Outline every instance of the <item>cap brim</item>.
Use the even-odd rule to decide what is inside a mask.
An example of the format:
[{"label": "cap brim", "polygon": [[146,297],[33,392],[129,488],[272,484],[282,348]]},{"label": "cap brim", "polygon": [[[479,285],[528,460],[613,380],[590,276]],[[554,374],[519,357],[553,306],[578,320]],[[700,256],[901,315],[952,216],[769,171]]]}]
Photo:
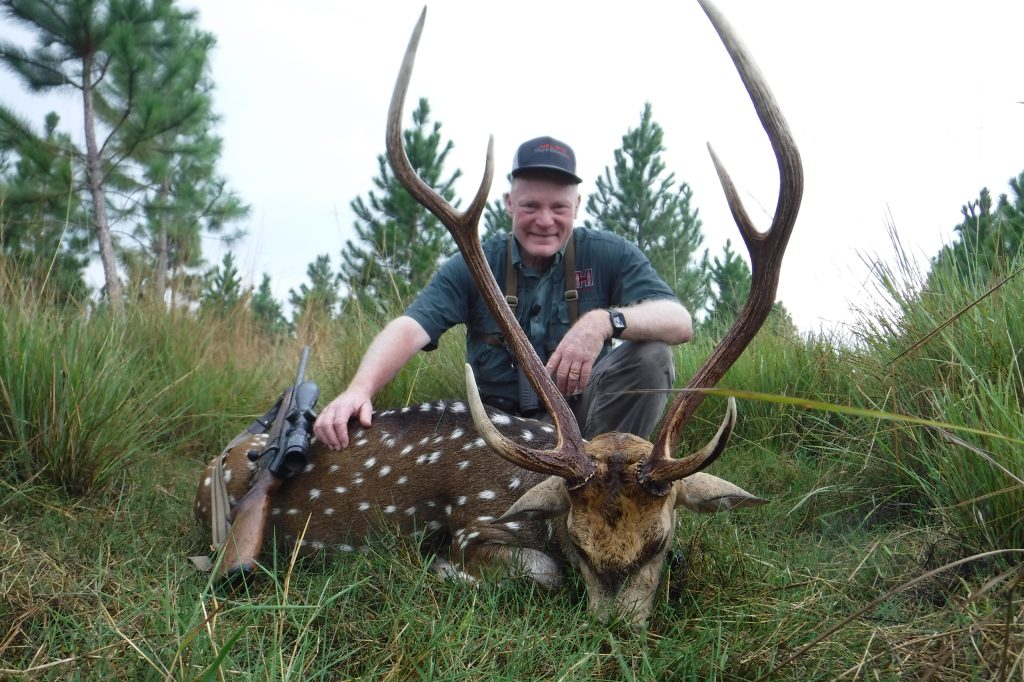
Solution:
[{"label": "cap brim", "polygon": [[576,184],[580,184],[584,181],[576,175],[567,171],[563,168],[552,165],[537,164],[518,168],[511,172],[511,176],[514,178],[520,177],[525,174],[527,175],[535,171],[548,172],[552,172],[571,180]]}]

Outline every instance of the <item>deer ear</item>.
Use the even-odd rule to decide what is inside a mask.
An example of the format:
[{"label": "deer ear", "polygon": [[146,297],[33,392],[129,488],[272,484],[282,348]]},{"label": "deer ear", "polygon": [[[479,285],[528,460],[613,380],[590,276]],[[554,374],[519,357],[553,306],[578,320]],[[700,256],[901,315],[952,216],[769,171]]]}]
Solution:
[{"label": "deer ear", "polygon": [[699,513],[714,513],[731,509],[763,505],[769,501],[753,495],[727,481],[705,473],[700,472],[691,475],[677,482],[675,486],[676,500],[675,507],[684,506],[691,511]]},{"label": "deer ear", "polygon": [[558,476],[551,476],[524,493],[497,521],[502,522],[526,520],[543,520],[557,517],[566,514],[570,507],[570,501],[564,479]]}]

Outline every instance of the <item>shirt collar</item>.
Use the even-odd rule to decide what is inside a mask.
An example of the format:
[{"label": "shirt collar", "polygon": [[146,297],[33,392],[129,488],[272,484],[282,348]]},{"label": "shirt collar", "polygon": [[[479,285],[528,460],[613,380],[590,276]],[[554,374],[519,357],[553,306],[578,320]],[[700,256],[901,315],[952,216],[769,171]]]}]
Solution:
[{"label": "shirt collar", "polygon": [[[512,238],[512,264],[522,271],[524,268],[522,262],[519,243],[517,238]],[[549,269],[560,264],[564,259],[564,254],[568,244],[568,239],[554,255],[554,259]],[[570,234],[570,239],[574,238],[575,227]]]}]

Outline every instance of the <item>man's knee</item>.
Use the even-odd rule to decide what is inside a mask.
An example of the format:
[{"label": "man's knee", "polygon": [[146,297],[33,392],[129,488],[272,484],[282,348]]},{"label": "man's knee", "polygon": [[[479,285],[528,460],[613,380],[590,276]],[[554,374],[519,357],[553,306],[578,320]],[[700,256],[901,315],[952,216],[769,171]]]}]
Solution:
[{"label": "man's knee", "polygon": [[667,343],[653,342],[627,342],[621,350],[625,350],[628,357],[626,364],[630,365],[636,373],[635,377],[637,383],[645,386],[669,388],[674,380],[674,367],[672,349]]}]

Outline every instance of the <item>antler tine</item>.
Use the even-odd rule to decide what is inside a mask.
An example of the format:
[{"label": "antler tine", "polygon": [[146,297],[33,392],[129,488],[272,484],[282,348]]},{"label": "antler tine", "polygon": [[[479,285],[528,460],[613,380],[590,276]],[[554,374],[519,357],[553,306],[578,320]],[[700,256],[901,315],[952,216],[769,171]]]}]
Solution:
[{"label": "antler tine", "polygon": [[416,174],[405,152],[401,127],[402,113],[419,41],[425,21],[425,7],[410,39],[393,94],[389,111],[386,138],[387,154],[396,177],[412,196],[438,218],[446,226],[456,242],[479,289],[517,359],[551,415],[558,439],[554,450],[537,450],[522,447],[501,435],[488,420],[478,394],[471,370],[467,370],[467,386],[475,423],[487,443],[497,454],[522,467],[536,472],[564,477],[571,486],[582,484],[591,477],[597,466],[584,451],[583,440],[573,414],[553,383],[502,296],[487,263],[478,235],[478,223],[485,207],[493,173],[493,135],[489,141],[484,176],[473,202],[464,213],[458,212]]},{"label": "antler tine", "polygon": [[706,396],[700,389],[714,386],[742,353],[763,324],[774,304],[782,258],[798,213],[803,187],[803,174],[800,156],[787,123],[762,74],[724,16],[709,0],[698,0],[726,47],[746,88],[775,153],[780,175],[780,190],[774,219],[770,228],[764,234],[757,230],[744,209],[728,173],[709,145],[709,150],[730,208],[750,255],[752,272],[749,297],[733,325],[708,359],[672,404],[657,437],[651,454],[639,472],[640,481],[652,493],[665,494],[671,482],[688,476],[707,467],[725,447],[707,448],[679,460],[672,459],[672,454],[677,446],[682,428]]}]

